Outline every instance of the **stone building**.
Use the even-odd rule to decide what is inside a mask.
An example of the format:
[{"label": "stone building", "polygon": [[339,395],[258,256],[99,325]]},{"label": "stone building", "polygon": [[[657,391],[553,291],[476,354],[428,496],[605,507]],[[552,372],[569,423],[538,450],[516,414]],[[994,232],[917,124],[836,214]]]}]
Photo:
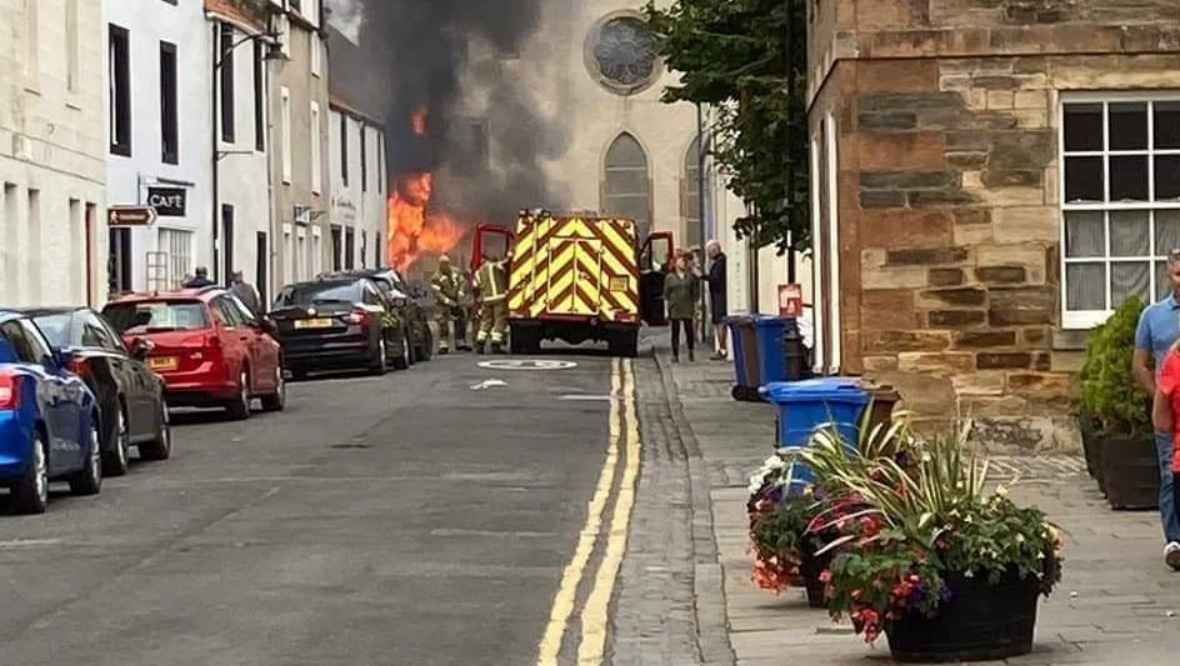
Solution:
[{"label": "stone building", "polygon": [[[666,105],[659,100],[664,88],[678,80],[657,55],[653,39],[641,19],[642,2],[631,0],[587,0],[575,3],[545,2],[537,28],[516,52],[506,53],[485,42],[468,45],[461,87],[470,120],[490,136],[517,134],[496,129],[515,120],[521,104],[550,126],[541,166],[558,203],[568,210],[591,210],[635,218],[643,231],[672,231],[679,247],[699,246],[712,237],[721,241],[730,258],[730,310],[777,312],[777,285],[787,283],[787,261],[769,247],[755,254],[732,230],[732,221],[744,213],[743,204],[729,193],[711,158],[700,168],[698,135],[700,127],[709,125],[708,109],[700,119],[694,104]],[[493,142],[486,149],[491,164],[505,162],[502,152],[515,148]],[[805,259],[799,259],[798,279],[808,285],[812,273]],[[525,97],[505,100],[503,90],[525,91]]]},{"label": "stone building", "polygon": [[212,139],[210,35],[201,3],[132,3],[104,0],[107,91],[106,105],[110,139],[107,160],[107,193],[110,206],[154,206],[158,217],[152,226],[120,226],[111,229],[106,289],[102,295],[176,287],[199,265],[210,265],[213,250],[211,218]]},{"label": "stone building", "polygon": [[103,51],[107,42],[101,0],[2,0],[0,8],[0,96],[0,303],[7,305],[59,305],[94,303],[104,295],[101,286],[107,242],[105,179],[106,136],[103,109]]},{"label": "stone building", "polygon": [[1154,299],[1167,289],[1160,272],[1169,249],[1180,246],[1180,10],[1174,0],[818,0],[809,4],[809,68],[820,358],[828,369],[870,375],[899,387],[911,408],[928,418],[966,414],[978,418],[980,437],[994,444],[1024,448],[1074,446],[1076,433],[1068,413],[1087,329],[1105,318],[1128,293]]},{"label": "stone building", "polygon": [[275,286],[308,279],[323,271],[330,260],[328,221],[330,196],[329,149],[329,71],[321,0],[270,0],[272,26],[281,36],[285,58],[271,62],[268,68],[270,138],[272,210],[278,230],[275,269]]},{"label": "stone building", "polygon": [[385,138],[382,124],[358,110],[341,98],[333,96],[331,106],[329,155],[331,178],[330,232],[331,236],[329,267],[334,270],[384,266],[385,252],[384,235],[387,227]]}]

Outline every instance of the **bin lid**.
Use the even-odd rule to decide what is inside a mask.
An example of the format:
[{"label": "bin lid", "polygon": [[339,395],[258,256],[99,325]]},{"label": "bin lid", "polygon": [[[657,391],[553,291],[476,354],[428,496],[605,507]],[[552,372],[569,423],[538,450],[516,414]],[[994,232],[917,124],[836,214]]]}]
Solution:
[{"label": "bin lid", "polygon": [[753,317],[750,315],[731,315],[725,317],[723,321],[732,326],[750,326],[753,322]]},{"label": "bin lid", "polygon": [[842,402],[864,405],[869,401],[869,395],[863,387],[859,379],[843,377],[831,377],[792,382],[772,382],[760,388],[760,393],[767,399],[778,404],[802,402]]},{"label": "bin lid", "polygon": [[780,329],[785,328],[795,322],[795,318],[788,318],[776,316],[762,315],[754,319],[753,323],[755,327],[767,329]]}]

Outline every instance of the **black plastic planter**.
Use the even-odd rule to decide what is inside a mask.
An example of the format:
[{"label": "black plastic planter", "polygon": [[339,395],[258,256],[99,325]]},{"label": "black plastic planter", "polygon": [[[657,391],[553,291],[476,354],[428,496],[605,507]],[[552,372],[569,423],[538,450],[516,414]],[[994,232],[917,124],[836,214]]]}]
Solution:
[{"label": "black plastic planter", "polygon": [[990,585],[985,577],[967,578],[949,574],[946,578],[952,594],[951,599],[941,605],[934,619],[915,615],[887,624],[885,628],[893,658],[897,661],[926,663],[999,660],[1031,653],[1038,608],[1039,582],[1035,576],[1021,580],[1012,575],[996,585]]},{"label": "black plastic planter", "polygon": [[809,606],[813,608],[826,608],[826,584],[820,580],[820,575],[830,567],[834,556],[832,550],[822,555],[816,556],[805,552],[802,558],[801,571],[806,589]]},{"label": "black plastic planter", "polygon": [[1150,435],[1145,437],[1119,438],[1100,435],[1102,439],[1102,471],[1105,491],[1111,507],[1116,510],[1150,510],[1158,507],[1160,483],[1159,465],[1154,440]]},{"label": "black plastic planter", "polygon": [[1084,410],[1079,414],[1079,426],[1083,447],[1084,456],[1088,474],[1098,482],[1100,487],[1103,485],[1102,474],[1102,464],[1101,439],[1098,435],[1094,417],[1088,412]]}]

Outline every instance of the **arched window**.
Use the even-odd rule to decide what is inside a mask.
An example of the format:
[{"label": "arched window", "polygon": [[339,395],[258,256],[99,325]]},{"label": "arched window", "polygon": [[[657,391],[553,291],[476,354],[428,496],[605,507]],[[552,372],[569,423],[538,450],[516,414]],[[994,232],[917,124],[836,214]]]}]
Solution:
[{"label": "arched window", "polygon": [[645,237],[651,229],[651,184],[648,172],[648,160],[643,148],[631,134],[623,133],[612,144],[606,153],[604,181],[604,213],[632,219],[637,223],[641,237]]},{"label": "arched window", "polygon": [[699,138],[694,139],[685,156],[684,173],[682,180],[682,215],[686,222],[685,237],[685,247],[692,247],[703,246],[703,228],[701,214],[701,196],[700,145]]}]

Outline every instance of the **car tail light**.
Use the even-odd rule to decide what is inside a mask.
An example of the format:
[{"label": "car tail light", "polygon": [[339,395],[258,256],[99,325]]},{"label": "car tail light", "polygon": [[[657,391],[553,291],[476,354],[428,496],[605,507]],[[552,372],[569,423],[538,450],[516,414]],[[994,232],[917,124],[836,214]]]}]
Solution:
[{"label": "car tail light", "polygon": [[361,309],[354,309],[347,315],[346,320],[349,324],[361,325],[365,324],[369,321],[370,315],[368,311]]},{"label": "car tail light", "polygon": [[19,407],[19,381],[16,375],[4,373],[0,373],[0,409],[10,410]]},{"label": "car tail light", "polygon": [[70,371],[79,376],[85,378],[90,378],[92,374],[92,370],[89,363],[89,360],[80,356],[75,356],[71,361],[69,368]]}]

